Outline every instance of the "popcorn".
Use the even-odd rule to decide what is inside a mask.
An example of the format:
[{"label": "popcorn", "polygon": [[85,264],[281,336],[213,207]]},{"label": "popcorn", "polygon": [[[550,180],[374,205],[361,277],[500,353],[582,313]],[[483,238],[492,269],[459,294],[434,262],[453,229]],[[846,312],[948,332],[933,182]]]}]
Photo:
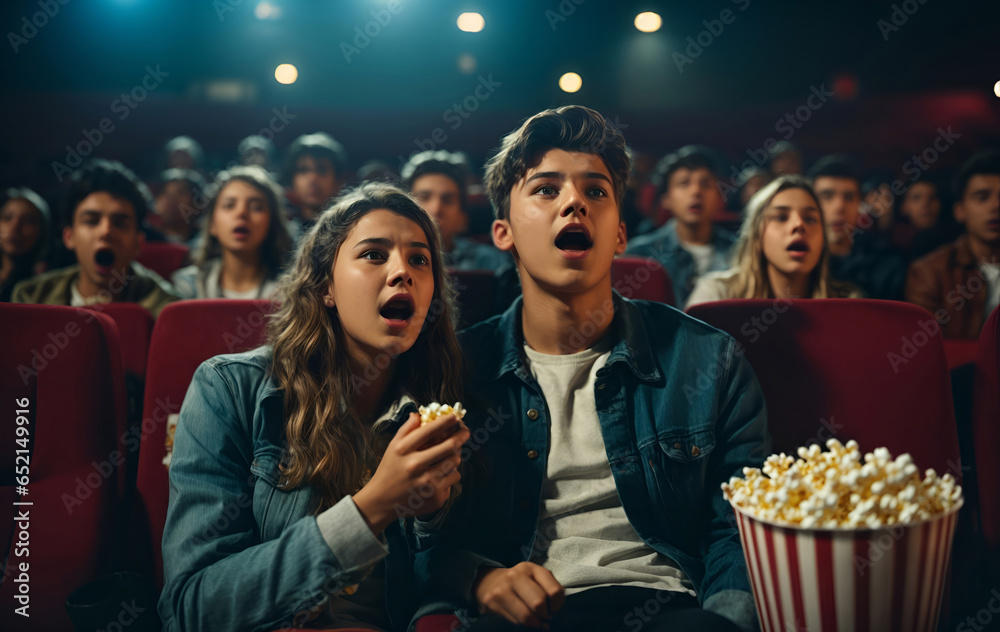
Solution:
[{"label": "popcorn", "polygon": [[447,404],[441,405],[435,401],[427,406],[420,406],[418,409],[421,420],[421,426],[425,425],[438,418],[445,415],[454,413],[459,419],[463,419],[467,411],[462,407],[461,402],[457,402],[453,407]]},{"label": "popcorn", "polygon": [[893,459],[888,449],[880,447],[862,457],[857,442],[852,440],[845,445],[833,438],[825,442],[829,451],[823,452],[818,444],[797,448],[798,460],[784,453],[768,456],[762,468],[743,468],[744,478],[734,477],[722,486],[724,497],[737,507],[760,519],[780,524],[810,528],[874,528],[922,521],[949,511],[962,501],[962,490],[950,473],[939,477],[933,469],[926,470],[922,479],[909,454],[903,454]]}]

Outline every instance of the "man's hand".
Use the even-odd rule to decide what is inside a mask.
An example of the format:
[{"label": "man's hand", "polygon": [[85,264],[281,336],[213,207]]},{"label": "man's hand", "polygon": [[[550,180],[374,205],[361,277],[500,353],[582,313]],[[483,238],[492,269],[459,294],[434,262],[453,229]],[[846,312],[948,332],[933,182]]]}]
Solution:
[{"label": "man's hand", "polygon": [[474,595],[482,613],[491,612],[513,623],[536,628],[548,629],[547,621],[562,607],[565,597],[565,591],[550,571],[539,565],[529,562],[522,562],[511,568],[489,568],[481,571],[473,587]]}]

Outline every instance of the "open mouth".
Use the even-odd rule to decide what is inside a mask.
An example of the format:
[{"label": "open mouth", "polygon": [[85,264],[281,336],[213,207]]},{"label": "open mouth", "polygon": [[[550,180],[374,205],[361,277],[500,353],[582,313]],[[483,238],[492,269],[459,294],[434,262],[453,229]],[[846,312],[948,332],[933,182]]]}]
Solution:
[{"label": "open mouth", "polygon": [[250,232],[249,228],[245,226],[240,226],[233,229],[233,234],[240,236],[249,236]]},{"label": "open mouth", "polygon": [[555,241],[556,247],[561,250],[575,252],[582,252],[592,248],[593,244],[585,228],[581,225],[572,225],[565,228],[560,232]]},{"label": "open mouth", "polygon": [[810,251],[810,249],[807,243],[803,241],[794,241],[787,247],[787,251],[792,252],[797,252],[806,253]]},{"label": "open mouth", "polygon": [[115,256],[114,251],[109,248],[101,248],[95,252],[94,258],[100,272],[109,272],[115,261]]},{"label": "open mouth", "polygon": [[400,294],[391,298],[380,310],[380,316],[394,324],[408,321],[413,315],[415,310],[412,297],[406,294]]}]

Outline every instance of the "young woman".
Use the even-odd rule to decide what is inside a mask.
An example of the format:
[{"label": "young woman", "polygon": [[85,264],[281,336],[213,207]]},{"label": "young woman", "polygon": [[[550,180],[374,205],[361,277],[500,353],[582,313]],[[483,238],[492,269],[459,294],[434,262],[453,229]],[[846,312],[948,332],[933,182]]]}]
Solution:
[{"label": "young woman", "polygon": [[808,181],[800,176],[780,176],[751,197],[744,214],[744,219],[734,253],[733,263],[729,270],[709,274],[698,281],[687,303],[688,307],[700,303],[733,298],[817,298],[856,297],[861,295],[859,289],[831,280],[828,268],[829,255],[821,206]]},{"label": "young woman", "polygon": [[236,298],[240,299],[271,298],[286,256],[293,244],[284,220],[281,190],[264,169],[256,166],[240,166],[220,173],[211,200],[200,247],[195,255],[194,264],[174,272],[171,279],[180,298]]},{"label": "young woman", "polygon": [[[165,629],[265,630],[310,625],[364,627],[380,630],[407,625],[406,599],[384,600],[385,582],[405,581],[412,568],[398,519],[434,512],[445,504],[458,477],[459,451],[469,435],[466,426],[452,414],[421,427],[415,403],[458,402],[460,351],[452,329],[451,294],[441,262],[440,238],[432,218],[398,188],[383,184],[365,184],[324,211],[303,239],[292,268],[283,276],[276,297],[281,305],[268,327],[268,345],[254,351],[209,359],[196,372],[180,413],[170,468],[170,504],[163,539],[164,587],[159,607]],[[389,549],[403,552],[382,562]]]},{"label": "young woman", "polygon": [[15,284],[36,274],[36,267],[47,239],[47,228],[50,223],[50,210],[45,200],[31,189],[7,189],[0,207],[0,302],[8,302]]}]

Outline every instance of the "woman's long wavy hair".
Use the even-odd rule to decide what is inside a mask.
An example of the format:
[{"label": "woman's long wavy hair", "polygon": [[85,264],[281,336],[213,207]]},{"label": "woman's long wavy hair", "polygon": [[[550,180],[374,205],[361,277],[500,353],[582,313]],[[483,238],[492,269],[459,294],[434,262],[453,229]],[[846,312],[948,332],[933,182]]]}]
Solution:
[{"label": "woman's long wavy hair", "polygon": [[367,183],[337,198],[302,238],[292,265],[280,279],[275,299],[281,305],[268,323],[268,342],[273,348],[271,373],[283,392],[287,451],[282,468],[282,486],[291,489],[304,483],[312,486],[319,496],[318,513],[361,487],[367,470],[374,463],[369,444],[370,430],[354,413],[353,403],[360,377],[349,365],[342,326],[335,308],[326,308],[322,299],[329,287],[336,255],[357,221],[374,210],[387,210],[415,222],[424,232],[430,245],[434,285],[432,301],[423,328],[412,347],[395,357],[395,383],[420,403],[460,401],[461,352],[454,331],[454,292],[442,264],[440,235],[433,219],[413,199],[394,186],[380,183]]},{"label": "woman's long wavy hair", "polygon": [[[730,289],[729,298],[771,298],[775,296],[767,271],[768,264],[763,247],[763,238],[766,222],[765,211],[778,193],[791,189],[802,189],[813,199],[820,213],[820,222],[824,222],[822,207],[809,181],[798,175],[780,176],[765,186],[752,196],[747,204],[737,243],[734,249],[733,264],[725,280]],[[820,260],[810,275],[808,296],[801,298],[828,298],[838,294],[831,285],[829,270],[829,250],[824,223],[823,230],[823,247]]]}]

